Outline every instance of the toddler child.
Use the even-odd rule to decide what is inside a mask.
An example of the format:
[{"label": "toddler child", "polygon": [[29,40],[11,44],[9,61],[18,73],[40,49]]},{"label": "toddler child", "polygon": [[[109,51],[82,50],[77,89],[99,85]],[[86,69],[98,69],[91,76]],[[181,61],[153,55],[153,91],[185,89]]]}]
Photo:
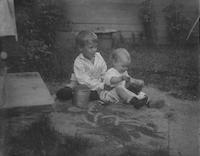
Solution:
[{"label": "toddler child", "polygon": [[106,85],[105,89],[107,88],[115,99],[117,99],[116,102],[121,101],[128,103],[132,105],[137,109],[147,104],[148,98],[145,93],[141,91],[143,86],[144,86],[144,82],[142,80],[134,79],[129,75],[127,71],[129,66],[131,62],[131,58],[130,55],[126,49],[122,48],[117,48],[119,49],[116,49],[112,52],[111,57],[112,68],[109,69],[106,73],[104,79]]}]

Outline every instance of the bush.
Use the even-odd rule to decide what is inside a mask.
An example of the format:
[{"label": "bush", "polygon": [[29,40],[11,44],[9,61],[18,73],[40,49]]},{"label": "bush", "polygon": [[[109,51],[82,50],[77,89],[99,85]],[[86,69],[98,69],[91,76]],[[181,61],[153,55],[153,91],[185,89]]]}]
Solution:
[{"label": "bush", "polygon": [[[165,17],[167,25],[167,33],[169,42],[174,45],[179,46],[185,44],[186,44],[186,40],[187,34],[188,33],[191,26],[191,24],[190,26],[191,21],[189,18],[185,17],[185,16],[183,13],[184,9],[184,5],[173,0],[170,4],[163,9],[164,14],[165,12]],[[191,37],[192,38],[194,38],[193,33]]]},{"label": "bush", "polygon": [[155,26],[156,20],[155,15],[155,11],[154,9],[152,0],[144,0],[140,5],[139,13],[139,17],[143,27],[144,32],[143,36],[144,38],[147,42],[148,43],[155,43],[156,37],[156,30]]},{"label": "bush", "polygon": [[33,1],[35,0],[18,0],[14,3],[16,3],[16,17],[18,32],[20,48],[24,53],[23,58],[18,60],[21,71],[38,71],[44,79],[49,79],[56,78],[58,73],[55,69],[57,64],[55,48],[56,31],[60,25],[60,21],[64,18],[63,11],[61,7],[53,3],[49,0],[43,1],[39,0]]}]

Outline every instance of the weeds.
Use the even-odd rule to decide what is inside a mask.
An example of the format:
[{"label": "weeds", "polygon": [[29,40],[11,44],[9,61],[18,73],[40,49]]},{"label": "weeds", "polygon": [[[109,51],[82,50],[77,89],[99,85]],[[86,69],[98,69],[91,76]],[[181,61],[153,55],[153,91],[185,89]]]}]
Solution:
[{"label": "weeds", "polygon": [[125,151],[121,154],[119,155],[122,156],[169,156],[169,152],[165,149],[159,148],[154,150],[150,152],[148,152],[144,150],[140,149],[143,151],[138,152],[138,149],[134,148],[130,146],[126,147]]},{"label": "weeds", "polygon": [[12,136],[12,133],[8,134],[6,138],[6,152],[8,156],[57,156],[55,155],[62,156],[68,156],[66,155],[74,156],[78,156],[83,154],[91,145],[91,144],[88,139],[78,136],[72,137],[74,136],[63,136],[55,131],[51,126],[50,119],[46,116],[42,116],[39,120],[33,123],[27,128],[23,130],[16,136]]}]

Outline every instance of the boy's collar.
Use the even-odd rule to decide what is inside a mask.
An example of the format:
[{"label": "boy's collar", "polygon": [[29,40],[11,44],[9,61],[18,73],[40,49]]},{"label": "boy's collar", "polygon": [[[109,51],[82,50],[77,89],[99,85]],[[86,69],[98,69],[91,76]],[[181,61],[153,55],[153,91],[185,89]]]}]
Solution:
[{"label": "boy's collar", "polygon": [[[84,56],[81,52],[80,54],[80,58],[85,60],[92,61],[90,60],[85,57]],[[94,56],[95,58],[97,53],[97,51]]]}]

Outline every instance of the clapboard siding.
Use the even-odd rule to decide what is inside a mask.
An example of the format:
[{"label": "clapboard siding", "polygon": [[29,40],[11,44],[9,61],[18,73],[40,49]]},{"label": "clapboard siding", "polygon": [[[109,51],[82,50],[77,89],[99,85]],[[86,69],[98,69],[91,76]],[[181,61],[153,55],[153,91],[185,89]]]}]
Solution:
[{"label": "clapboard siding", "polygon": [[138,9],[136,5],[122,4],[114,4],[116,3],[110,4],[105,3],[107,4],[102,3],[97,5],[88,3],[82,5],[78,4],[72,4],[68,5],[69,9],[68,10],[68,15],[67,15],[69,19],[70,20],[75,23],[103,23],[128,24],[134,24],[138,23]]},{"label": "clapboard siding", "polygon": [[[66,19],[72,22],[72,31],[78,31],[87,29],[94,30],[101,28],[102,29],[115,29],[121,31],[128,32],[132,33],[133,32],[137,34],[142,31],[142,26],[140,20],[138,16],[139,10],[139,5],[144,0],[61,0],[55,2],[59,3],[62,2],[63,7],[65,7],[65,11]],[[170,4],[172,0],[153,0],[154,8],[156,15],[156,26],[157,34],[159,41],[163,41],[166,36],[166,23],[163,10],[166,6]],[[184,14],[192,20],[193,22],[197,16],[198,12],[198,7],[199,5],[198,0],[179,0],[184,6]],[[65,28],[62,29],[65,31]]]}]

